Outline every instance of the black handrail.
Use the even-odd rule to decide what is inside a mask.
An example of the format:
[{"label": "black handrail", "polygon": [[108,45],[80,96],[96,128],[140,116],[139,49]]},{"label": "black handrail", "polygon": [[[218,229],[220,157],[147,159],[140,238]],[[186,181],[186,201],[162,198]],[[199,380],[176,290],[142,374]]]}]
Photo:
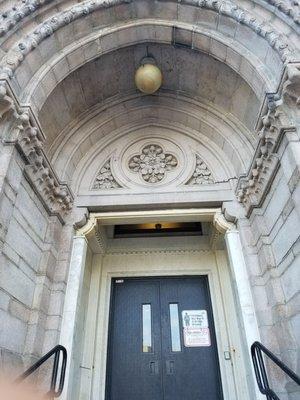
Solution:
[{"label": "black handrail", "polygon": [[290,369],[279,359],[269,350],[259,342],[256,341],[252,344],[251,349],[251,353],[256,379],[259,389],[262,394],[266,395],[267,400],[280,400],[274,391],[270,388],[267,375],[263,357],[262,352],[270,359],[285,373],[295,382],[300,386],[300,377],[294,372]]},{"label": "black handrail", "polygon": [[[52,369],[52,374],[51,378],[50,389],[47,393],[47,395],[50,399],[57,398],[61,395],[64,387],[66,367],[67,363],[67,352],[66,348],[60,345],[57,345],[40,359],[33,365],[21,375],[17,378],[15,382],[19,383],[24,380],[33,373],[50,358],[54,355],[54,361]],[[58,371],[60,358],[60,354],[62,354],[62,362],[60,372],[59,384],[57,390],[58,375]]]}]

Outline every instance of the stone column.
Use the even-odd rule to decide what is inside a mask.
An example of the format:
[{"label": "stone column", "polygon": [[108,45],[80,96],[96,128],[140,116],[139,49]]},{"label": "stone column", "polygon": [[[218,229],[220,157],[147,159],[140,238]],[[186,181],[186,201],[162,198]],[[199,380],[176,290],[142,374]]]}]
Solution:
[{"label": "stone column", "polygon": [[64,390],[61,399],[66,400],[70,391],[68,389],[72,384],[72,365],[74,356],[73,351],[74,340],[77,310],[83,281],[87,248],[87,240],[85,236],[75,236],[73,243],[73,247],[71,256],[69,273],[68,277],[66,293],[63,314],[60,339],[60,344],[66,347],[68,354],[68,360],[66,372],[66,377]]},{"label": "stone column", "polygon": [[225,234],[225,239],[231,268],[235,281],[240,305],[247,343],[249,349],[254,341],[259,340],[259,334],[258,327],[249,280],[241,243],[238,230],[232,229],[228,229]]},{"label": "stone column", "polygon": [[251,367],[251,372],[249,371],[254,382],[256,400],[263,400],[264,398],[259,391],[257,386],[253,367],[252,366],[250,348],[253,342],[260,341],[260,337],[251,289],[245,260],[243,252],[243,249],[238,231],[235,224],[227,222],[222,213],[216,213],[214,220],[214,225],[220,234],[224,234],[228,255],[232,276],[236,287],[238,304],[241,312],[241,320],[244,330],[244,337],[246,341],[245,346],[247,349],[248,362]]}]

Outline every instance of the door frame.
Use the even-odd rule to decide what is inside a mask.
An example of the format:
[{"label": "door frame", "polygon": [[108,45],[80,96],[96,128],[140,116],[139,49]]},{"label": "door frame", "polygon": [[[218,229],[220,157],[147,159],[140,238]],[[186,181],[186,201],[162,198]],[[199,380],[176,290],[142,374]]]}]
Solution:
[{"label": "door frame", "polygon": [[[168,280],[175,279],[180,279],[189,278],[193,279],[201,278],[205,277],[205,285],[207,290],[209,311],[212,316],[212,330],[211,335],[215,335],[214,336],[216,340],[217,352],[217,358],[218,378],[220,386],[223,394],[223,385],[220,366],[218,342],[216,333],[215,320],[212,302],[210,285],[208,275],[204,274],[199,275],[170,275],[164,276],[160,275],[156,276],[138,276],[130,277],[126,276],[114,278],[111,278],[111,286],[110,299],[109,310],[108,333],[107,346],[106,365],[105,396],[104,400],[109,400],[109,395],[111,383],[109,381],[109,376],[111,373],[112,365],[112,361],[110,358],[110,353],[112,344],[111,337],[112,339],[113,322],[114,304],[114,300],[115,288],[117,284],[115,281],[120,278],[121,279],[127,279],[135,281],[149,281],[157,279],[164,279]],[[182,332],[182,330],[180,326],[180,337],[182,341]],[[182,343],[182,347],[184,347],[183,341]],[[222,398],[224,400],[224,393]]]},{"label": "door frame", "polygon": [[[91,213],[85,224],[78,229],[74,238],[63,316],[61,332],[61,343],[67,347],[71,361],[67,367],[65,388],[62,396],[63,400],[73,400],[72,391],[73,383],[80,379],[80,398],[92,400],[103,400],[105,394],[108,328],[111,288],[111,279],[120,277],[208,275],[214,321],[223,391],[225,400],[262,398],[254,394],[256,390],[252,368],[248,343],[260,339],[243,250],[239,237],[239,232],[234,224],[227,222],[220,208],[190,208],[186,209],[177,209]],[[220,251],[213,247],[208,250],[199,249],[200,254],[210,254],[211,264],[203,263],[198,256],[198,261],[186,264],[184,268],[161,269],[159,270],[146,268],[137,270],[129,263],[125,269],[121,265],[122,255],[116,257],[110,266],[104,265],[107,258],[105,240],[101,234],[101,225],[148,222],[157,219],[174,222],[201,221],[211,222],[215,230],[213,238],[223,236],[226,242],[226,248]],[[91,277],[87,305],[88,303],[87,321],[84,334],[83,359],[76,366],[73,361],[77,351],[75,338],[78,315],[78,305],[81,300],[81,292],[88,253],[92,253],[92,260],[90,264]],[[224,360],[224,351],[231,352],[231,360]],[[172,250],[168,254],[172,257]]]},{"label": "door frame", "polygon": [[[154,271],[144,272],[142,276],[140,271],[127,271],[124,275],[124,271],[104,271],[103,282],[101,286],[104,290],[100,296],[99,311],[98,330],[95,353],[96,355],[94,362],[95,373],[93,381],[93,395],[92,399],[98,399],[101,392],[100,399],[105,400],[107,368],[107,354],[109,334],[110,301],[112,294],[112,279],[127,277],[130,278],[140,277],[144,278],[151,277],[177,277],[206,275],[208,279],[208,283],[210,291],[211,301],[218,352],[218,358],[223,391],[224,400],[239,400],[236,394],[237,390],[234,377],[234,374],[231,362],[225,362],[223,352],[231,350],[229,336],[224,322],[226,319],[223,307],[223,296],[220,281],[218,268],[224,269],[224,263],[223,266],[215,265],[209,268],[200,269],[195,266],[186,267],[186,270],[168,271],[154,273]],[[242,399],[248,400],[246,396]]]}]

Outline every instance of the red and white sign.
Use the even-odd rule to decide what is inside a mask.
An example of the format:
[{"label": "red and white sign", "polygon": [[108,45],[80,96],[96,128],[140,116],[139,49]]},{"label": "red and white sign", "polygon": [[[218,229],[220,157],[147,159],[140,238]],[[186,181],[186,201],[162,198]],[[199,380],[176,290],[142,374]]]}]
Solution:
[{"label": "red and white sign", "polygon": [[211,345],[210,334],[209,328],[201,328],[197,329],[189,328],[184,328],[184,345],[187,347],[207,347]]}]

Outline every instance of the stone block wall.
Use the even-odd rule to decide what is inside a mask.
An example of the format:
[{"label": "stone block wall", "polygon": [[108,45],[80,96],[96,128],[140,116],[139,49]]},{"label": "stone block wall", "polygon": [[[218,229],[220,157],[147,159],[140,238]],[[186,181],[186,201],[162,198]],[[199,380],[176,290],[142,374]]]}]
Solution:
[{"label": "stone block wall", "polygon": [[[249,219],[239,221],[244,245],[247,250],[249,272],[259,323],[262,343],[272,350],[291,368],[295,371],[300,372],[300,334],[300,239],[299,235],[300,217],[300,185],[299,181],[300,145],[299,137],[296,132],[285,133],[278,150],[279,167],[268,193],[261,208],[254,209]],[[270,372],[273,386],[280,398],[292,400],[299,398],[299,389],[287,381],[285,376],[275,367],[270,364]]]},{"label": "stone block wall", "polygon": [[17,151],[13,150],[7,173],[2,185],[0,207],[0,221],[1,225],[0,250],[0,360],[1,368],[17,367],[21,370],[44,352],[44,345],[45,333],[49,324],[49,307],[51,296],[53,291],[55,267],[58,255],[58,247],[62,226],[56,216],[49,216],[39,198],[31,187],[24,174],[24,163]]}]

